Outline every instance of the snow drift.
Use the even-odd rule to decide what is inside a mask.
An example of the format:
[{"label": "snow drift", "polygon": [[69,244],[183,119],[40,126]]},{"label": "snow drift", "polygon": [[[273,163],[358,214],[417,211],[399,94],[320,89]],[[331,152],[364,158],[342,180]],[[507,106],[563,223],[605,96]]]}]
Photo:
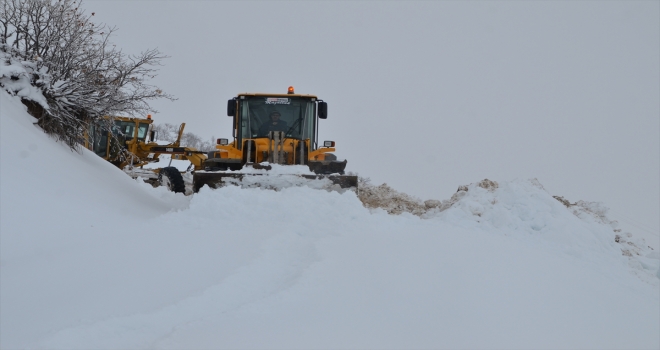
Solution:
[{"label": "snow drift", "polygon": [[601,205],[587,202],[565,203],[549,195],[536,180],[486,181],[462,187],[449,200],[424,202],[382,186],[363,185],[360,197],[351,191],[342,194],[299,187],[275,191],[230,187],[214,190],[204,188],[192,197],[171,193],[134,180],[89,152],[73,153],[64,145],[55,143],[39,130],[18,100],[0,91],[1,119],[0,224],[0,348],[94,349],[107,348],[609,348],[658,348],[660,344],[660,303],[657,244],[618,230]]}]

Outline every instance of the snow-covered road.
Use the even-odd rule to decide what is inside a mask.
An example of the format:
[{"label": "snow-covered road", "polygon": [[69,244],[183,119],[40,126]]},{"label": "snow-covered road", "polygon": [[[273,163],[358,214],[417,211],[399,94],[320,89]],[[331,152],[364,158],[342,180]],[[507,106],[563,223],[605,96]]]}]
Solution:
[{"label": "snow-covered road", "polygon": [[660,348],[659,243],[648,239],[615,231],[608,219],[593,214],[599,207],[567,208],[531,179],[500,182],[498,188],[483,188],[473,183],[451,208],[420,217],[409,214],[391,215],[381,209],[366,209],[354,193],[324,192],[303,187],[272,191],[231,187],[213,191],[205,188],[193,196],[170,193],[134,180],[90,152],[75,153],[40,132],[19,102],[0,91],[0,160],[0,348],[27,348],[61,349],[179,348]]}]

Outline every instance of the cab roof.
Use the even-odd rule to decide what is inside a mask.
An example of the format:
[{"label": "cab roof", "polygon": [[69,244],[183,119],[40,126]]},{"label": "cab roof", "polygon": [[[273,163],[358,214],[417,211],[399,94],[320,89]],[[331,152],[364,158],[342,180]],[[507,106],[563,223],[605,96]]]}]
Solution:
[{"label": "cab roof", "polygon": [[272,93],[253,93],[243,92],[245,93],[240,93],[236,96],[238,97],[242,96],[259,97],[294,97],[313,98],[317,99],[319,98],[315,95],[308,94],[304,94]]},{"label": "cab roof", "polygon": [[152,123],[153,121],[150,116],[147,118],[128,117],[124,116],[104,116],[103,118],[108,120],[110,119],[122,121],[135,122]]}]

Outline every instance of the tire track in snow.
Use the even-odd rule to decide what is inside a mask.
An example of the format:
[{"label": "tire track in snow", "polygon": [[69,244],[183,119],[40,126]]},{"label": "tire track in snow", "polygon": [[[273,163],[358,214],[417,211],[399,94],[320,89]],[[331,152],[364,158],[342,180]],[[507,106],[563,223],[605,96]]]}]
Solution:
[{"label": "tire track in snow", "polygon": [[306,268],[318,260],[315,249],[315,243],[319,238],[299,231],[279,234],[263,243],[264,254],[248,265],[240,268],[233,274],[220,283],[207,289],[198,295],[192,295],[152,313],[143,313],[107,319],[102,321],[61,330],[39,344],[37,348],[95,349],[100,348],[155,348],[176,332],[178,327],[201,321],[209,317],[234,310],[277,293],[294,285]]}]

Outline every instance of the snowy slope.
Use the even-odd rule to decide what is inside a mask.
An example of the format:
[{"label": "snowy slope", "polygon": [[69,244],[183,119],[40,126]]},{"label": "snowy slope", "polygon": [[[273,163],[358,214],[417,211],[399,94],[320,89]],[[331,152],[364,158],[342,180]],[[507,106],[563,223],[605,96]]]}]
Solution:
[{"label": "snowy slope", "polygon": [[595,348],[660,348],[660,311],[657,243],[619,232],[594,206],[565,207],[533,180],[500,182],[498,187],[471,185],[454,196],[448,209],[433,208],[420,217],[407,213],[392,216],[383,209],[366,209],[354,193],[330,193],[302,187],[278,191],[229,188],[209,190],[187,197],[135,181],[89,152],[76,153],[48,138],[37,128],[20,103],[0,91],[0,220],[0,348],[90,349],[99,348]]}]

